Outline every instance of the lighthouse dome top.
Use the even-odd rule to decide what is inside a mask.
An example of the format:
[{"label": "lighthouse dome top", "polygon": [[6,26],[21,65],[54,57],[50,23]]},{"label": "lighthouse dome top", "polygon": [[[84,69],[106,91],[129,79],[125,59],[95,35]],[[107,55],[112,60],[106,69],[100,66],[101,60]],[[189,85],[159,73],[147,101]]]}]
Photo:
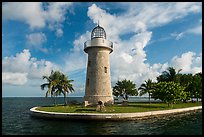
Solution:
[{"label": "lighthouse dome top", "polygon": [[95,27],[92,31],[91,35],[91,39],[98,38],[102,38],[106,39],[106,33],[104,29],[103,27],[102,29],[102,27],[98,25],[98,26]]}]

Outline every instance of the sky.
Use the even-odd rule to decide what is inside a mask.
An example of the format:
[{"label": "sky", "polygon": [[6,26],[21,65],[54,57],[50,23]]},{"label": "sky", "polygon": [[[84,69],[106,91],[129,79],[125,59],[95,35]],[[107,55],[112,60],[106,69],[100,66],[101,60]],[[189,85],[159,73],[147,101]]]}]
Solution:
[{"label": "sky", "polygon": [[138,88],[145,80],[150,79],[156,82],[156,77],[158,76],[169,67],[173,67],[177,70],[182,69],[181,73],[185,74],[202,72],[202,2],[119,2],[21,2],[9,2],[2,4],[2,97],[45,97],[46,90],[41,90],[40,85],[48,81],[42,79],[43,74],[49,76],[52,70],[59,70],[68,76],[68,78],[74,80],[73,85],[75,92],[67,95],[70,96],[85,96],[85,90],[86,68],[88,55],[83,51],[84,47],[84,42],[91,39],[91,32],[98,22],[106,30],[106,39],[113,42],[113,51],[110,55],[111,86],[113,87],[118,80],[128,79],[134,82]]}]

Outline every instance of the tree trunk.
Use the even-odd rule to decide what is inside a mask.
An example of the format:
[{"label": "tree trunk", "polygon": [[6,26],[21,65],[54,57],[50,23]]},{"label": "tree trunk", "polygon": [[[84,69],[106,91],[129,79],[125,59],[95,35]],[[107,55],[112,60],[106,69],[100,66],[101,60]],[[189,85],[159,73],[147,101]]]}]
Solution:
[{"label": "tree trunk", "polygon": [[65,92],[64,95],[64,105],[67,105],[66,94]]},{"label": "tree trunk", "polygon": [[123,99],[126,100],[128,100],[128,95],[126,93],[124,96],[123,94]]},{"label": "tree trunk", "polygon": [[123,98],[125,100],[126,100],[124,95]]},{"label": "tree trunk", "polygon": [[51,96],[52,100],[53,98],[54,106],[56,106],[56,99],[54,95],[54,98],[52,94]]},{"label": "tree trunk", "polygon": [[150,96],[150,92],[149,95],[149,102],[151,105]]},{"label": "tree trunk", "polygon": [[128,104],[128,97],[126,93],[123,97],[124,100],[123,100],[122,104],[125,106],[129,105]]},{"label": "tree trunk", "polygon": [[54,96],[54,105],[58,105],[56,103],[56,96]]},{"label": "tree trunk", "polygon": [[128,95],[126,93],[125,98],[127,101],[128,99]]}]

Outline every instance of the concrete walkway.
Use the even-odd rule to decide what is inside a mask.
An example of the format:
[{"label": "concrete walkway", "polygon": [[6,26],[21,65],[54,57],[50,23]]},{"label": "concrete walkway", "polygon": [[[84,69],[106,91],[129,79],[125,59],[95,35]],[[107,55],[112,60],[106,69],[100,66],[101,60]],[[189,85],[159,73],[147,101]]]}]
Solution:
[{"label": "concrete walkway", "polygon": [[49,118],[53,119],[57,118],[58,119],[70,119],[87,120],[130,120],[148,118],[154,116],[171,114],[187,112],[187,111],[191,111],[202,110],[202,106],[196,106],[198,107],[193,107],[176,109],[157,111],[144,112],[130,113],[105,113],[101,114],[97,113],[67,113],[49,112],[36,110],[37,107],[34,107],[30,109],[31,115],[34,116],[45,118]]}]

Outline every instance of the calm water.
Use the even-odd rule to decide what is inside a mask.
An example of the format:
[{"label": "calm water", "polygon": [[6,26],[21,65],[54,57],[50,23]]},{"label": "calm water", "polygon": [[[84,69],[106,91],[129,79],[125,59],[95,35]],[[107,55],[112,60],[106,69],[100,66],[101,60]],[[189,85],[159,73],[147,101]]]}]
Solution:
[{"label": "calm water", "polygon": [[[99,121],[100,122],[94,121],[69,121],[49,120],[34,118],[29,115],[29,108],[40,105],[47,105],[52,104],[52,100],[49,98],[41,98],[35,97],[33,98],[2,98],[2,134],[5,135],[40,135],[202,135],[202,111],[194,112],[172,116],[144,120],[130,121],[105,122]],[[73,98],[68,98],[69,102],[75,100],[81,102],[83,99],[79,97],[71,97]],[[136,100],[145,101],[149,100],[148,98],[136,98]],[[58,99],[58,103],[63,103],[63,98]]]}]

